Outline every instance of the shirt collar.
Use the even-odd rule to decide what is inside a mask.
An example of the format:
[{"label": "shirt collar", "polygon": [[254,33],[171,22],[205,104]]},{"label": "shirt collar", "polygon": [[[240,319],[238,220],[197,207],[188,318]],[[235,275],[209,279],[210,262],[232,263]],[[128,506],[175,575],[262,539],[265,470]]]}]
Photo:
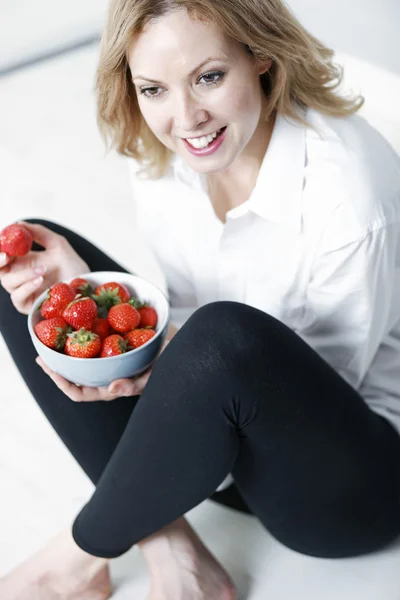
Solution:
[{"label": "shirt collar", "polygon": [[302,221],[302,194],[304,182],[304,172],[306,153],[306,129],[303,125],[296,123],[288,118],[278,114],[268,148],[262,163],[257,181],[248,203],[248,208],[260,216],[270,221],[291,228],[300,234]]},{"label": "shirt collar", "polygon": [[[233,211],[239,215],[248,210],[270,221],[290,228],[299,233],[301,232],[302,213],[302,193],[304,182],[304,171],[306,156],[306,127],[278,113],[269,145],[260,168],[256,184],[248,201]],[[205,191],[204,178],[185,163],[182,159],[177,157],[174,166],[175,177],[197,190]],[[296,109],[306,118],[306,111],[299,107]]]}]

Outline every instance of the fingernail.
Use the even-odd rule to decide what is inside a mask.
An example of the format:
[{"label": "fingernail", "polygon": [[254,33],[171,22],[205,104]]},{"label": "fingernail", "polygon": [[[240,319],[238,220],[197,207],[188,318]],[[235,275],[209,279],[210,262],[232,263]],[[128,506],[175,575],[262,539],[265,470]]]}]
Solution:
[{"label": "fingernail", "polygon": [[33,268],[33,272],[38,275],[42,275],[46,272],[47,268],[45,265],[43,265]]},{"label": "fingernail", "polygon": [[6,253],[1,252],[0,255],[0,266],[4,265],[6,263],[7,257]]}]

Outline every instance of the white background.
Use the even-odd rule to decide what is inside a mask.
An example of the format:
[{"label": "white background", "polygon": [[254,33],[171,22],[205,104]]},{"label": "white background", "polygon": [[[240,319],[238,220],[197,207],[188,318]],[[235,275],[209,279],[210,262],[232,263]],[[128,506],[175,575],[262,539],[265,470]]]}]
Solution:
[{"label": "white background", "polygon": [[[96,127],[92,88],[97,56],[96,44],[0,79],[0,228],[17,219],[35,216],[58,221],[84,234],[129,268],[164,286],[163,277],[136,229],[134,203],[130,193],[125,161],[114,154],[106,155]],[[0,576],[40,547],[61,528],[67,526],[90,495],[92,486],[39,411],[0,338]],[[321,561],[301,556],[280,546],[253,519],[205,501],[188,515],[205,542],[228,569],[243,593],[242,598],[280,600],[293,599],[355,600],[399,600],[400,586],[397,575],[400,562],[400,548],[396,546],[374,556],[344,561]],[[400,154],[400,122],[398,112],[400,96],[400,47],[398,32],[400,4],[395,0],[340,0],[330,3],[313,0],[293,0],[290,5],[310,31],[337,50],[337,59],[346,66],[346,89],[363,92],[367,100],[363,113],[389,140]],[[66,3],[47,0],[0,0],[0,70],[98,35],[106,4],[104,0],[70,0]],[[145,598],[148,581],[141,557],[135,549],[113,563],[113,577],[119,586],[115,598]]]}]

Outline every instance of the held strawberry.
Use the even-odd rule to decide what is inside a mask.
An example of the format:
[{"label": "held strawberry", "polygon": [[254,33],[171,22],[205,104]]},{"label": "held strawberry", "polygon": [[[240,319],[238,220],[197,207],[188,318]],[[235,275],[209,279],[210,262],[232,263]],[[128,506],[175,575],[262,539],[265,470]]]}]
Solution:
[{"label": "held strawberry", "polygon": [[58,316],[62,316],[62,314],[67,305],[75,298],[75,294],[68,284],[62,283],[55,283],[47,292],[47,297],[38,308],[43,318],[47,319]]},{"label": "held strawberry", "polygon": [[155,329],[158,319],[157,311],[146,302],[141,302],[138,298],[133,298],[128,302],[137,309],[140,314],[141,318],[139,325],[140,328],[150,327]]},{"label": "held strawberry", "polygon": [[101,349],[101,341],[98,335],[90,331],[85,330],[85,328],[81,328],[79,331],[75,331],[67,334],[67,339],[64,350],[65,354],[77,358],[96,358]]},{"label": "held strawberry", "polygon": [[0,251],[5,253],[10,256],[17,257],[25,256],[31,250],[33,242],[33,237],[30,231],[25,226],[18,224],[11,224],[3,229],[0,233]]},{"label": "held strawberry", "polygon": [[100,354],[100,358],[103,358],[115,356],[125,353],[132,349],[128,341],[123,339],[119,334],[112,334],[103,340]]},{"label": "held strawberry", "polygon": [[124,335],[124,339],[129,342],[130,346],[133,348],[137,348],[143,345],[156,335],[155,331],[151,329],[135,329]]},{"label": "held strawberry", "polygon": [[91,330],[94,320],[97,316],[97,306],[93,299],[87,297],[81,298],[79,297],[72,301],[63,311],[62,315],[66,322],[76,330],[83,328],[87,330]]},{"label": "held strawberry", "polygon": [[62,317],[55,317],[49,319],[40,321],[34,328],[35,333],[41,342],[48,347],[57,351],[63,351],[67,339],[67,335],[71,330],[71,329]]},{"label": "held strawberry", "polygon": [[125,333],[137,327],[140,321],[140,314],[130,303],[121,303],[110,308],[108,315],[108,321],[114,330],[120,333]]}]

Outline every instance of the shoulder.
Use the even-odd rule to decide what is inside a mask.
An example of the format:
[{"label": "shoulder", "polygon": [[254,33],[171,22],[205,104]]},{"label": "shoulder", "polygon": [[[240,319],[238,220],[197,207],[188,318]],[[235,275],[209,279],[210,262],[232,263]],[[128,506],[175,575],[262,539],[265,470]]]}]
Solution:
[{"label": "shoulder", "polygon": [[337,222],[340,227],[340,237],[347,241],[365,236],[369,231],[400,221],[400,158],[384,137],[362,117],[357,115],[341,118],[330,117],[310,109],[307,114],[308,121],[317,131],[307,127],[303,207],[306,217],[317,219],[328,224]]}]

